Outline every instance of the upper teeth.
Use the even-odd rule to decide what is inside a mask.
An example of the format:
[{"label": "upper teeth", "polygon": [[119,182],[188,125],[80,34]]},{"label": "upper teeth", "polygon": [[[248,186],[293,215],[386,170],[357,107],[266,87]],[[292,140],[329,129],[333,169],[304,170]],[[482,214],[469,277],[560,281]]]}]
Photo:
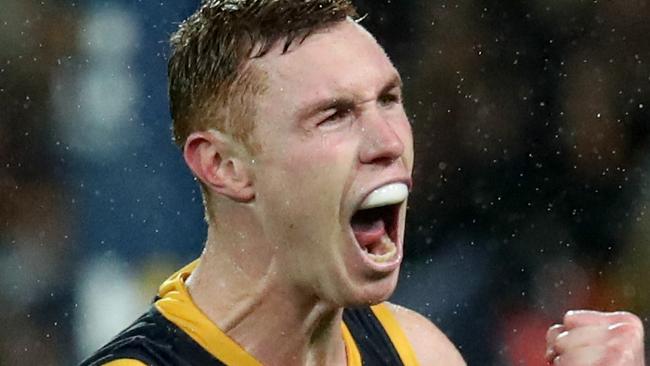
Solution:
[{"label": "upper teeth", "polygon": [[360,209],[367,209],[389,205],[402,202],[408,197],[408,188],[406,184],[402,183],[392,183],[380,187],[376,189],[366,197],[366,199],[361,203]]}]

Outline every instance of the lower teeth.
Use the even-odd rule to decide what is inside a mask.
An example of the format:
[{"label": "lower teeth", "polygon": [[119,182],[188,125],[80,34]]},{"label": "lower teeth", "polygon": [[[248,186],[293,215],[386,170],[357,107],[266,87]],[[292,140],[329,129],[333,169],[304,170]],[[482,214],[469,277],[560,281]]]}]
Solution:
[{"label": "lower teeth", "polygon": [[386,252],[382,254],[374,254],[369,252],[367,247],[363,247],[363,249],[372,260],[376,262],[385,262],[392,258],[397,250],[396,246],[388,236],[388,235],[384,234],[380,240],[380,250],[382,251],[386,250]]}]

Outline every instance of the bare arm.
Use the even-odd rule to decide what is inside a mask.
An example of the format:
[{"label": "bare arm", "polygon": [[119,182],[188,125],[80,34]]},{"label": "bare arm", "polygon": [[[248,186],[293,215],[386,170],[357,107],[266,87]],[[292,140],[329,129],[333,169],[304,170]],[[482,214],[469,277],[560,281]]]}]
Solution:
[{"label": "bare arm", "polygon": [[412,346],[420,364],[427,365],[467,366],[465,362],[457,349],[445,335],[430,321],[419,313],[401,306],[393,304],[389,304],[389,308],[396,318]]}]

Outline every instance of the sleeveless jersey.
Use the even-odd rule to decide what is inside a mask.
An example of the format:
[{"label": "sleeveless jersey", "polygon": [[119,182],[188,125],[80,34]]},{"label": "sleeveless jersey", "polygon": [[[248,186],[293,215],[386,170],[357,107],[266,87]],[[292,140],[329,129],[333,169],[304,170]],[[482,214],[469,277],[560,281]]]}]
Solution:
[{"label": "sleeveless jersey", "polygon": [[[81,363],[81,366],[97,366],[101,365],[118,366],[144,365],[161,366],[186,366],[195,365],[218,366],[260,366],[261,364],[206,318],[192,302],[184,285],[184,279],[188,277],[196,263],[193,263],[175,274],[161,286],[157,300],[147,312],[90,357]],[[346,348],[348,366],[418,366],[412,349],[395,318],[385,304],[369,307],[344,309],[341,329]]]}]

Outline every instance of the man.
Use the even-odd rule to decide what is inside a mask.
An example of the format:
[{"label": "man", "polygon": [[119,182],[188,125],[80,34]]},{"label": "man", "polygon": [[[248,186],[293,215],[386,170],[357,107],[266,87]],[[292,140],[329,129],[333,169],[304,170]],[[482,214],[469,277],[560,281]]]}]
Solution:
[{"label": "man", "polygon": [[[356,14],[348,0],[215,0],[206,2],[179,29],[172,39],[173,50],[169,68],[171,105],[175,137],[192,172],[201,183],[209,228],[205,248],[200,259],[172,276],[161,287],[152,309],[88,360],[83,365],[261,365],[465,365],[463,358],[447,338],[427,319],[413,311],[384,302],[394,290],[402,255],[406,201],[411,185],[413,154],[411,129],[402,104],[400,77],[381,47],[353,18]],[[578,333],[594,324],[608,323],[610,315],[596,314],[578,325],[555,329],[549,336],[549,358],[562,362],[577,347],[590,347],[591,336]],[[611,322],[638,333],[639,325],[623,316]],[[600,343],[612,338],[610,331],[599,327]],[[634,356],[642,358],[642,352],[634,349]],[[561,345],[560,339],[577,339]]]}]

